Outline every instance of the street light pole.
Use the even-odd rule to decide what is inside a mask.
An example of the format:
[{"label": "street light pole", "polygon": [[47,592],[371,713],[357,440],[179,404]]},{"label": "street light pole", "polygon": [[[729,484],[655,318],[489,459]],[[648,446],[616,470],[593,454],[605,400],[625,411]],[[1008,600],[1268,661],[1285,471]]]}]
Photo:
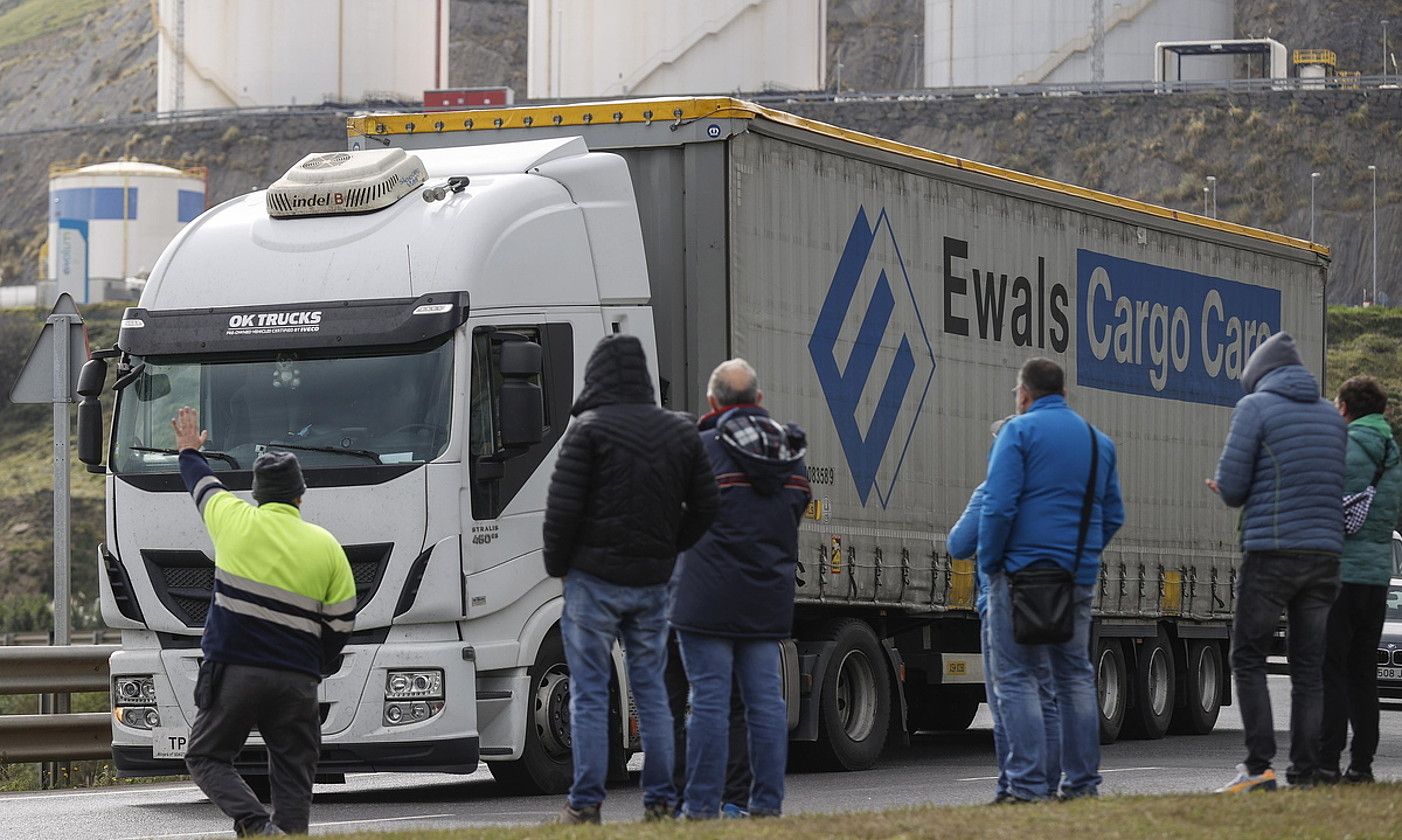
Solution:
[{"label": "street light pole", "polygon": [[1387,29],[1389,22],[1386,18],[1381,21],[1383,37],[1383,64],[1382,74],[1385,80],[1387,76],[1388,46]]},{"label": "street light pole", "polygon": [[1215,219],[1218,217],[1217,200],[1217,177],[1210,175],[1205,178],[1211,191],[1211,217]]},{"label": "street light pole", "polygon": [[1377,168],[1375,164],[1368,167],[1372,177],[1372,295],[1371,302],[1373,306],[1378,306],[1377,267]]},{"label": "street light pole", "polygon": [[1310,207],[1309,216],[1310,228],[1309,241],[1313,244],[1315,241],[1315,203],[1316,183],[1320,176],[1320,172],[1312,172],[1310,176]]},{"label": "street light pole", "polygon": [[1209,203],[1209,187],[1204,186],[1202,190],[1203,194],[1203,211],[1202,215],[1206,217],[1210,216]]}]

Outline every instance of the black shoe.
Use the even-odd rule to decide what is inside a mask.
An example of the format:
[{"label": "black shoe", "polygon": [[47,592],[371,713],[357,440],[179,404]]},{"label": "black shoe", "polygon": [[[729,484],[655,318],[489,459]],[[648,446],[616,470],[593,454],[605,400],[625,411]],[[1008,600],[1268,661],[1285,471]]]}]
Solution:
[{"label": "black shoe", "polygon": [[668,821],[674,819],[675,811],[674,807],[666,803],[654,803],[645,805],[643,818],[644,822],[653,822]]},{"label": "black shoe", "polygon": [[1316,771],[1315,778],[1315,782],[1320,785],[1335,785],[1339,783],[1342,777],[1340,773],[1337,769],[1321,769]]},{"label": "black shoe", "polygon": [[1350,767],[1342,777],[1342,781],[1347,784],[1370,784],[1375,782],[1373,773],[1369,770],[1360,770]]},{"label": "black shoe", "polygon": [[993,806],[1007,804],[1008,804],[1010,800],[1016,799],[1010,793],[1004,792],[998,792],[992,800],[988,804]]}]

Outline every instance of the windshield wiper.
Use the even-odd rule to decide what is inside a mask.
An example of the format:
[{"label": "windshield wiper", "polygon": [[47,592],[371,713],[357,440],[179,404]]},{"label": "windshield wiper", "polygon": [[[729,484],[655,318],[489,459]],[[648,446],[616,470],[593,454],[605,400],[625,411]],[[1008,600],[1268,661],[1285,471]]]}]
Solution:
[{"label": "windshield wiper", "polygon": [[269,442],[263,446],[303,451],[345,454],[367,458],[377,464],[382,464],[379,453],[369,450],[363,449],[322,446],[312,446],[274,442]]},{"label": "windshield wiper", "polygon": [[[239,462],[230,454],[218,451],[208,450],[196,450],[207,458],[214,458],[228,463],[235,469],[241,469]],[[133,451],[172,455],[179,456],[180,450],[168,448],[158,448],[134,445],[127,447]]]}]

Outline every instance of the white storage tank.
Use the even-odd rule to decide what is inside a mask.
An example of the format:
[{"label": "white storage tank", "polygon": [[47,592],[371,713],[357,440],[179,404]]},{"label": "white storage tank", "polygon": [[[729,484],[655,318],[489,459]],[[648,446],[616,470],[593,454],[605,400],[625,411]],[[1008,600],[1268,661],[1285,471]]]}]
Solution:
[{"label": "white storage tank", "polygon": [[160,112],[381,100],[420,102],[424,91],[447,86],[448,0],[180,0],[158,0],[156,25],[158,38],[158,108]]},{"label": "white storage tank", "polygon": [[528,16],[528,97],[533,99],[620,96],[700,95],[771,90],[815,90],[824,87],[826,60],[826,0],[595,0],[530,0]]},{"label": "white storage tank", "polygon": [[186,170],[135,161],[118,161],[52,172],[49,184],[49,238],[47,250],[48,278],[56,283],[56,292],[67,292],[80,302],[97,302],[117,295],[128,279],[145,278],[164,249],[185,224],[205,210],[205,175],[203,170]]},{"label": "white storage tank", "polygon": [[[929,87],[949,87],[1135,81],[1152,80],[1155,76],[1155,44],[1162,41],[1232,39],[1234,32],[1234,0],[925,0],[925,81]],[[1235,75],[1231,57],[1206,57],[1183,67],[1185,80],[1225,80]]]}]

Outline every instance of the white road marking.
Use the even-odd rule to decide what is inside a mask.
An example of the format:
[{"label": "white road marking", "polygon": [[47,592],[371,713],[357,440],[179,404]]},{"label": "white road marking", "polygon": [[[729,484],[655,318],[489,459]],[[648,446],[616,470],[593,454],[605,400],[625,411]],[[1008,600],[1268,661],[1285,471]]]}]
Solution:
[{"label": "white road marking", "polygon": [[[318,822],[309,823],[311,828],[382,823],[451,818],[455,814],[444,813],[436,814],[350,820]],[[233,831],[204,831],[197,832],[156,835],[142,835],[125,838],[118,838],[115,840],[172,840],[180,838],[220,837],[233,835]]]},{"label": "white road marking", "polygon": [[[1120,768],[1102,769],[1098,772],[1102,774],[1108,773],[1127,772],[1161,771],[1167,768],[1161,767],[1136,767],[1132,768]],[[989,776],[987,777],[973,777],[956,779],[959,782],[997,781],[998,776]]]},{"label": "white road marking", "polygon": [[126,785],[116,790],[92,790],[70,793],[38,793],[19,795],[8,795],[0,796],[0,803],[30,800],[46,800],[111,796],[121,796],[130,797],[134,795],[145,793],[158,794],[156,793],[198,792],[198,787],[191,785],[175,787],[155,787],[143,785]]}]

